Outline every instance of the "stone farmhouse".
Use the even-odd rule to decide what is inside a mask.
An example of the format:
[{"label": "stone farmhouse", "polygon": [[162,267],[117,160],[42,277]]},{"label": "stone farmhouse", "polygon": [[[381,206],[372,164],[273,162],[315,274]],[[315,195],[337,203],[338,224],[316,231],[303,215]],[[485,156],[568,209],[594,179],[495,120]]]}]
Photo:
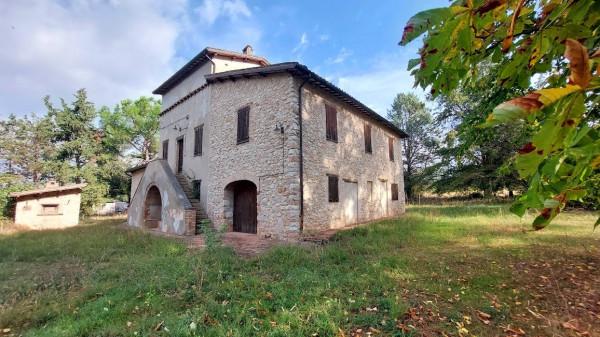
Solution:
[{"label": "stone farmhouse", "polygon": [[253,55],[251,46],[246,46],[241,53],[212,48],[206,48],[156,89],[153,93],[162,95],[163,109],[160,116],[160,158],[128,170],[132,178],[132,197],[128,214],[128,225],[181,235],[195,235],[198,222],[207,219],[217,228],[286,240],[293,240],[303,233],[313,233],[399,215],[405,211],[401,140],[407,134],[354,98],[303,65],[295,62],[270,64],[265,58]]}]

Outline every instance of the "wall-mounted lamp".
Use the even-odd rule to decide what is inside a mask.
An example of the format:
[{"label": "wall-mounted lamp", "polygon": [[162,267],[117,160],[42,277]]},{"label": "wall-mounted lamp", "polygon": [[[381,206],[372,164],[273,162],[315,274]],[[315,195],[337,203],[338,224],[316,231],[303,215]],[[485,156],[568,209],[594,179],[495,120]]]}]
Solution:
[{"label": "wall-mounted lamp", "polygon": [[279,122],[277,122],[275,126],[275,131],[280,131],[283,135],[284,131],[284,128],[283,123]]}]

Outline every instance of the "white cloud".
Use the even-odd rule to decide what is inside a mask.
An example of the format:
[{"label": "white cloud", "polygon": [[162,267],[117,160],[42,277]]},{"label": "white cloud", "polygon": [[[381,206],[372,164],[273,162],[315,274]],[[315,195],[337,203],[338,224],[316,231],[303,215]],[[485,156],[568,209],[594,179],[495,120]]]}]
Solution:
[{"label": "white cloud", "polygon": [[[194,55],[207,46],[212,46],[240,50],[247,43],[251,43],[258,52],[262,33],[260,24],[252,17],[252,13],[243,0],[229,0],[218,3],[215,19],[225,17],[232,20],[226,29],[213,27],[198,19],[198,14],[190,6],[189,0],[130,0],[124,1],[38,0],[0,1],[0,11],[3,15],[0,25],[0,39],[3,43],[0,53],[0,119],[12,113],[22,115],[30,112],[45,113],[42,97],[49,94],[54,100],[60,97],[70,101],[76,90],[86,87],[91,101],[98,105],[113,105],[122,99],[147,95]],[[207,0],[202,5],[212,2]]]},{"label": "white cloud", "polygon": [[353,54],[353,52],[348,50],[345,48],[341,48],[341,49],[335,58],[329,60],[331,64],[332,63],[337,64],[342,63],[349,57]]},{"label": "white cloud", "polygon": [[300,38],[300,40],[298,44],[293,48],[292,53],[298,53],[303,51],[307,48],[309,43],[308,36],[306,32],[303,32]]},{"label": "white cloud", "polygon": [[396,95],[402,92],[412,92],[424,99],[426,95],[420,88],[413,88],[414,80],[409,71],[403,69],[404,62],[400,61],[397,57],[390,56],[375,61],[373,66],[366,70],[359,73],[345,75],[337,78],[337,82],[338,86],[349,93],[382,116],[386,116],[389,109]]},{"label": "white cloud", "polygon": [[330,36],[326,34],[322,34],[319,36],[319,40],[322,42],[328,41],[330,38]]},{"label": "white cloud", "polygon": [[196,11],[199,15],[208,25],[212,25],[219,17],[226,17],[233,20],[237,20],[240,17],[250,17],[252,14],[246,3],[242,0],[204,0],[202,4],[196,8]]},{"label": "white cloud", "polygon": [[73,93],[80,88],[86,88],[92,101],[99,105],[112,104],[123,98],[147,94],[171,72],[169,65],[174,55],[178,28],[176,17],[183,8],[184,2],[170,2],[168,8],[159,1],[134,0],[125,2],[90,2],[12,1],[0,2],[0,11],[5,19],[0,24],[0,37],[4,46],[0,51],[0,117],[13,113],[20,115],[34,111],[43,114],[42,96],[49,94],[54,98],[63,97],[70,102]]}]

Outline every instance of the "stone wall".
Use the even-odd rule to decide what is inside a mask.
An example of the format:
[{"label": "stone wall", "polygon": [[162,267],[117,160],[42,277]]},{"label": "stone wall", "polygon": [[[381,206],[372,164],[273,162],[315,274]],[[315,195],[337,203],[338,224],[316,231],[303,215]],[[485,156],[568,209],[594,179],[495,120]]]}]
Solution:
[{"label": "stone wall", "polygon": [[[257,187],[257,234],[261,236],[272,236],[284,239],[289,239],[299,235],[299,130],[297,112],[298,106],[294,80],[288,73],[263,77],[210,84],[210,109],[208,121],[210,156],[209,170],[211,178],[207,184],[208,194],[207,213],[217,228],[224,224],[230,225],[231,199],[225,192],[227,185],[235,181],[246,180],[253,182]],[[250,106],[249,142],[237,145],[237,111],[246,106]],[[275,127],[279,125],[283,126],[283,133]]]},{"label": "stone wall", "polygon": [[[303,91],[303,121],[304,189],[304,230],[308,232],[347,225],[344,219],[344,206],[342,202],[328,202],[328,174],[339,176],[340,194],[342,191],[342,184],[358,183],[358,222],[364,222],[386,217],[396,216],[404,212],[404,188],[400,139],[385,127],[366,117],[348,105],[340,102],[326,93],[307,84]],[[325,102],[337,108],[338,143],[326,140]],[[364,136],[364,123],[370,123],[372,130],[372,153],[365,153]],[[394,161],[389,161],[388,150],[388,137],[395,137],[394,146]],[[391,201],[391,183],[398,183],[399,201]],[[372,193],[368,187],[368,181],[372,182]]]}]

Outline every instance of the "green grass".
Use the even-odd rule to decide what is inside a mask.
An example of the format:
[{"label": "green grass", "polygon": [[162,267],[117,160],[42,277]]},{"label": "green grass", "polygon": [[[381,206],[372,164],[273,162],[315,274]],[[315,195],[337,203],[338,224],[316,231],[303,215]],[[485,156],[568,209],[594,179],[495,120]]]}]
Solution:
[{"label": "green grass", "polygon": [[[431,206],[411,207],[405,216],[339,233],[329,245],[304,247],[298,246],[280,247],[254,259],[239,259],[230,249],[219,247],[202,252],[188,250],[178,242],[116,227],[119,220],[92,221],[80,227],[58,231],[28,232],[0,235],[0,334],[4,328],[16,335],[33,336],[302,336],[365,335],[369,330],[374,335],[409,336],[423,333],[457,335],[461,326],[477,336],[502,335],[507,326],[518,327],[533,335],[568,334],[560,325],[560,320],[574,319],[591,332],[600,330],[600,325],[578,311],[563,304],[565,296],[600,296],[596,291],[600,267],[600,234],[592,232],[594,214],[578,212],[562,214],[546,231],[529,232],[529,220],[521,220],[509,214],[506,206],[495,205]],[[569,267],[589,285],[576,285],[594,293],[586,295],[561,277]],[[556,281],[562,293],[542,292],[543,276]],[[489,324],[482,323],[477,317],[477,310],[493,315]],[[528,309],[543,316],[538,319],[529,317]]]}]

